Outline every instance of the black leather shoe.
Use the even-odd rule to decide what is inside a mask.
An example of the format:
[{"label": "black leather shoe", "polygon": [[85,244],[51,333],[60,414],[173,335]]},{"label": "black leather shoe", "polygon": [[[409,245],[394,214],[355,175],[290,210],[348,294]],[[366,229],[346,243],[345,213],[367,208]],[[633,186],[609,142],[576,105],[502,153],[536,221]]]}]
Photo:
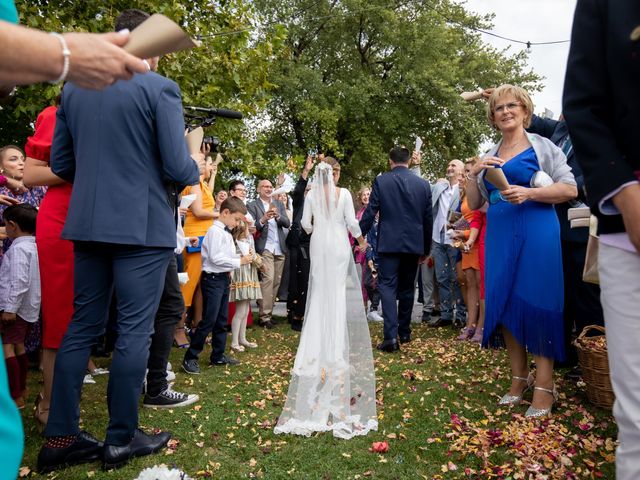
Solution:
[{"label": "black leather shoe", "polygon": [[375,347],[379,350],[387,352],[394,352],[399,350],[400,348],[398,342],[395,340],[386,340],[379,344]]},{"label": "black leather shoe", "polygon": [[422,323],[428,323],[430,322],[432,318],[432,314],[431,312],[423,311],[422,318]]},{"label": "black leather shoe", "polygon": [[430,327],[440,327],[448,325],[450,325],[453,321],[440,318],[433,318],[432,316],[432,320],[427,324]]},{"label": "black leather shoe", "polygon": [[399,339],[400,344],[405,344],[411,342],[411,340],[412,340],[410,335],[406,336],[401,336]]},{"label": "black leather shoe", "polygon": [[303,322],[302,321],[294,320],[291,323],[291,329],[298,332],[302,331]]},{"label": "black leather shoe", "polygon": [[576,366],[564,374],[563,378],[570,381],[577,382],[581,380],[582,378],[582,369],[578,366]]},{"label": "black leather shoe", "polygon": [[38,473],[45,474],[55,470],[64,468],[68,466],[97,461],[101,458],[104,444],[85,431],[80,431],[75,441],[69,446],[65,448],[52,448],[43,446],[38,454],[37,465]]},{"label": "black leather shoe", "polygon": [[145,434],[141,429],[136,429],[132,440],[127,444],[122,446],[108,445],[104,446],[103,467],[104,470],[115,469],[120,468],[127,464],[130,459],[151,454],[157,452],[165,446],[171,437],[170,432],[163,432],[152,435]]},{"label": "black leather shoe", "polygon": [[264,322],[259,322],[259,326],[264,328],[271,329],[275,328],[275,324],[271,321],[268,321]]},{"label": "black leather shoe", "polygon": [[232,358],[225,355],[224,355],[218,360],[211,360],[210,364],[213,366],[223,366],[230,365],[232,366],[240,364],[240,361],[237,360]]}]

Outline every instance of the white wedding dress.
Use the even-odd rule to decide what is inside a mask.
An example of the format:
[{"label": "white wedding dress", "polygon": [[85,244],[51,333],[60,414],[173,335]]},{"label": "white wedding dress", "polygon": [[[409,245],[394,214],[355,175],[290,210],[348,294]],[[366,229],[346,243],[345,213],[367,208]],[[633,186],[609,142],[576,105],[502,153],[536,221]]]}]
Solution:
[{"label": "white wedding dress", "polygon": [[347,230],[357,239],[361,234],[349,190],[334,187],[331,166],[321,162],[316,168],[311,189],[306,198],[301,226],[311,234],[310,251],[310,275],[304,323],[292,372],[286,403],[274,430],[275,434],[288,433],[308,436],[315,432],[332,430],[334,437],[348,439],[377,429],[375,378],[370,336],[365,314],[361,289],[347,234]]}]

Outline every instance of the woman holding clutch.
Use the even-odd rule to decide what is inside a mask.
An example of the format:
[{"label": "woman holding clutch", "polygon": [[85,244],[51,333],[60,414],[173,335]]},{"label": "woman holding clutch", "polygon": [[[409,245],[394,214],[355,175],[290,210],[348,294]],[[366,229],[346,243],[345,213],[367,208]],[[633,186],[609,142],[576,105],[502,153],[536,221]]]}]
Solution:
[{"label": "woman holding clutch", "polygon": [[[526,417],[541,417],[549,414],[557,396],[553,380],[553,360],[564,360],[563,317],[563,278],[559,226],[553,205],[577,197],[576,183],[562,151],[548,140],[525,131],[531,120],[533,105],[527,92],[518,86],[502,85],[493,91],[488,101],[488,120],[500,132],[503,138],[470,170],[466,192],[470,209],[479,209],[484,201],[488,201],[486,240],[486,315],[482,346],[498,346],[502,335],[509,355],[512,374],[511,388],[500,400],[499,405],[519,405],[526,390],[534,386],[532,405],[526,412]],[[528,368],[527,351],[534,356],[537,368],[535,380]]]},{"label": "woman holding clutch", "polygon": [[[214,210],[215,202],[210,186],[214,183],[217,170],[217,163],[207,156],[204,167],[201,172],[199,184],[186,187],[180,195],[196,194],[196,198],[190,206],[186,214],[184,225],[184,232],[186,237],[203,237],[218,215]],[[186,284],[180,285],[186,309],[187,310],[193,306],[193,310],[191,327],[194,328],[202,318],[202,294],[200,289],[201,265],[201,255],[200,251],[189,252],[186,248],[183,255],[184,271],[188,273],[189,279]],[[180,348],[188,348],[189,343],[185,330],[186,311],[176,327],[174,338],[174,344]],[[207,149],[202,152],[208,153]]]}]

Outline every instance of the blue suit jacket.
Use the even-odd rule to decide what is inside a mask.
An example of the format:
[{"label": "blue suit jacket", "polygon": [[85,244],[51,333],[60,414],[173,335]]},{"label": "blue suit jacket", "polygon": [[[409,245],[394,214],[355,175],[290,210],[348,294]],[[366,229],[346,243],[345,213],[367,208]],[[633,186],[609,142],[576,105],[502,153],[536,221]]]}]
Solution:
[{"label": "blue suit jacket", "polygon": [[188,152],[184,136],[184,124],[180,92],[177,84],[155,73],[151,72],[143,75],[136,75],[129,81],[120,81],[101,91],[83,89],[69,83],[64,87],[61,104],[58,110],[50,163],[53,173],[73,184],[71,201],[62,237],[71,240],[175,248],[176,244],[175,202],[171,192],[178,185],[197,184],[199,177],[198,168]]},{"label": "blue suit jacket", "polygon": [[[527,131],[534,133],[547,138],[557,146],[563,150],[567,157],[567,163],[571,168],[577,184],[578,194],[578,199],[586,204],[586,197],[584,191],[584,177],[581,169],[576,159],[575,152],[571,144],[568,128],[565,121],[558,121],[551,119],[545,119],[533,114],[531,124]],[[579,228],[571,229],[568,217],[569,202],[554,205],[559,220],[561,236],[562,240],[567,241],[583,243],[587,243],[588,239],[588,228]]]},{"label": "blue suit jacket", "polygon": [[360,222],[362,234],[366,235],[373,226],[375,216],[379,211],[379,220],[377,236],[377,253],[381,254],[390,253],[406,253],[420,255],[428,255],[431,248],[432,225],[433,221],[432,214],[431,189],[429,184],[424,180],[405,167],[397,167],[392,170],[377,177],[374,182],[368,206],[364,213]]}]

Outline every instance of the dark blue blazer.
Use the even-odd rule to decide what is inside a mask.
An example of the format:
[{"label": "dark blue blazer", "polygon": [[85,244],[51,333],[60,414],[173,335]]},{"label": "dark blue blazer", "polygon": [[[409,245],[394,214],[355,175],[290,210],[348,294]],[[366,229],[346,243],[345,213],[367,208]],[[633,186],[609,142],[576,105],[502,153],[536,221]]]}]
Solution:
[{"label": "dark blue blazer", "polygon": [[640,41],[631,39],[631,35],[635,28],[640,25],[640,2],[613,0],[578,0],[575,12],[563,94],[563,109],[577,158],[584,173],[587,195],[592,211],[599,219],[598,229],[602,233],[625,232],[622,215],[605,215],[600,212],[599,203],[627,183],[638,181],[636,175],[640,175]]},{"label": "dark blue blazer", "polygon": [[428,183],[405,167],[397,167],[392,170],[377,177],[374,182],[368,206],[364,213],[360,222],[362,234],[366,235],[373,226],[375,216],[379,211],[379,220],[377,236],[377,254],[402,253],[421,255],[428,255],[431,248],[431,242],[433,222],[432,213],[431,189]]},{"label": "dark blue blazer", "polygon": [[[585,192],[584,177],[582,171],[576,159],[575,152],[572,146],[568,128],[565,121],[542,118],[536,115],[533,115],[528,131],[547,138],[557,146],[563,150],[567,157],[567,163],[571,168],[577,184],[578,194],[578,199],[586,204],[587,201]],[[568,201],[554,206],[559,220],[560,226],[561,240],[582,243],[587,243],[588,239],[589,233],[587,228],[577,228],[571,229],[568,217],[568,210],[571,206]]]},{"label": "dark blue blazer", "polygon": [[189,154],[184,137],[184,123],[180,91],[176,83],[150,71],[150,74],[136,75],[129,81],[120,81],[101,91],[83,89],[70,83],[65,85],[57,117],[50,162],[53,173],[74,185],[62,238],[71,240],[101,242],[156,247],[176,247],[175,203],[171,193],[176,184],[187,185],[198,183],[199,175],[197,166]]}]

